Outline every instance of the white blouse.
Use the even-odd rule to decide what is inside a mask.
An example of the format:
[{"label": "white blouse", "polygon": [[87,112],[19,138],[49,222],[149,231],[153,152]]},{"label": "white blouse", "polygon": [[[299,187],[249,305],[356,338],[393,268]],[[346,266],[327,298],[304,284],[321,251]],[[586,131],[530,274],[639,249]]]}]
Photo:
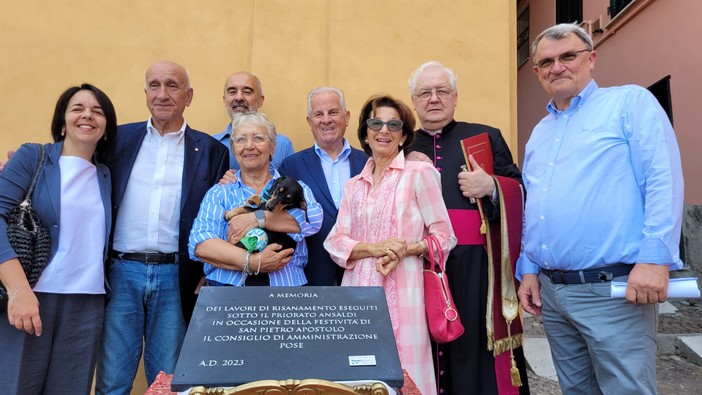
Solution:
[{"label": "white blouse", "polygon": [[60,212],[58,250],[42,274],[34,290],[40,292],[67,294],[105,294],[104,277],[103,254],[105,246],[105,213],[98,182],[96,167],[90,162],[76,156],[61,156],[59,160],[61,179]]}]

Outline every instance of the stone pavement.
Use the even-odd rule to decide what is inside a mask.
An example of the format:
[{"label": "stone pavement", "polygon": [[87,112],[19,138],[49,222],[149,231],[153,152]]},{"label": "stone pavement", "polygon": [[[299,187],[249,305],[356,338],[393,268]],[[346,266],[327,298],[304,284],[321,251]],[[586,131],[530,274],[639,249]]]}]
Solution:
[{"label": "stone pavement", "polygon": [[[662,395],[677,395],[702,394],[702,299],[671,299],[660,306],[659,313],[657,371],[658,393]],[[529,383],[532,395],[561,395],[542,323],[540,316],[525,315],[524,322],[525,344],[525,354],[529,370]]]}]

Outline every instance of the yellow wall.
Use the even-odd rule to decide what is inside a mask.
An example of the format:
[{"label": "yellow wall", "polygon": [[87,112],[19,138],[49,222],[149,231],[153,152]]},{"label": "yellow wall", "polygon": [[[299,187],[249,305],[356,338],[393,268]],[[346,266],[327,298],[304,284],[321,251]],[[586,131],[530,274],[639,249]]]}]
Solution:
[{"label": "yellow wall", "polygon": [[131,0],[92,2],[65,0],[61,2],[30,0],[4,3],[0,15],[0,154],[27,141],[50,141],[49,124],[56,98],[67,86],[90,81],[105,91],[116,105],[119,123],[142,121],[148,117],[143,94],[143,72],[154,60],[169,59],[183,64],[189,70],[195,94],[193,102],[185,115],[191,127],[213,134],[222,130],[228,121],[221,99],[224,79],[238,69],[252,71],[262,79],[266,99],[261,111],[268,114],[281,132],[292,139],[297,150],[310,146],[313,140],[305,121],[307,92],[318,85],[333,85],[344,89],[353,120],[347,135],[356,147],[357,110],[370,95],[381,92],[393,94],[410,104],[407,82],[410,73],[423,61],[436,59],[453,68],[459,76],[459,105],[455,118],[498,126],[516,153],[516,77],[513,50],[515,2],[508,0],[380,0],[271,0],[143,1]]}]

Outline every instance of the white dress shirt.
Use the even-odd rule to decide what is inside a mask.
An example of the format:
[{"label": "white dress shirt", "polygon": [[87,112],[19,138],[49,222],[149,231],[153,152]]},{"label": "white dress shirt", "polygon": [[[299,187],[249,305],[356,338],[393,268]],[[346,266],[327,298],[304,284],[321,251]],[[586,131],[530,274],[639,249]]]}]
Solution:
[{"label": "white dress shirt", "polygon": [[186,125],[185,121],[179,131],[161,136],[149,119],[147,126],[147,131],[131,172],[116,220],[114,238],[114,249],[121,252],[158,252],[169,253],[178,251],[179,222],[184,160],[184,135]]}]

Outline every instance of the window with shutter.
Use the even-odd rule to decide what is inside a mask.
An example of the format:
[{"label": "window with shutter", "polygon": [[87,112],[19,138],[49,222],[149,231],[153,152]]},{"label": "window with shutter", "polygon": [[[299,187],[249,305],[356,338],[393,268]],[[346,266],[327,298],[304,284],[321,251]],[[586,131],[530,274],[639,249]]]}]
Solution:
[{"label": "window with shutter", "polygon": [[582,0],[556,0],[556,24],[565,23],[578,23],[582,22],[583,18],[583,4]]},{"label": "window with shutter", "polygon": [[518,68],[528,61],[530,56],[529,39],[529,7],[527,7],[519,14],[517,22],[517,56],[518,54],[517,62]]}]

